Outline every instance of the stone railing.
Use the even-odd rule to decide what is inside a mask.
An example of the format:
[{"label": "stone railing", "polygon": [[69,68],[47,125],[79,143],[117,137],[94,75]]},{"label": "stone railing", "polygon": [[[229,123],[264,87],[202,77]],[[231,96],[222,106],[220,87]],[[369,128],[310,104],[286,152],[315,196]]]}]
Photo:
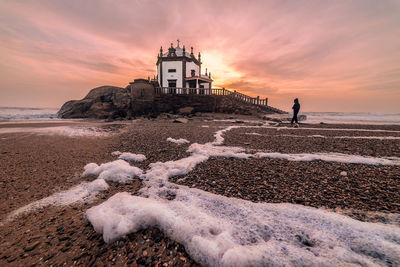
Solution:
[{"label": "stone railing", "polygon": [[216,95],[229,96],[243,102],[261,106],[268,106],[268,98],[262,99],[261,100],[259,96],[254,98],[238,92],[225,89],[226,88],[187,88],[165,87],[156,87],[154,92],[158,95],[165,95],[174,94],[178,95],[183,94],[209,95]]}]

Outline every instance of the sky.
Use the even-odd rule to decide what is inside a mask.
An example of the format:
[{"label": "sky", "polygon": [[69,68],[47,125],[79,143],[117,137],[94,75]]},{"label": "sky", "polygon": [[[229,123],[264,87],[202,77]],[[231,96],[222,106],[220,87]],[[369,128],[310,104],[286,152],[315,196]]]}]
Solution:
[{"label": "sky", "polygon": [[165,50],[178,39],[187,47],[193,46],[195,54],[201,51],[203,64],[212,74],[214,81],[213,86],[236,90],[251,96],[269,97],[269,105],[290,111],[295,97],[299,98],[303,111],[400,113],[400,12],[400,0],[347,0],[341,1],[293,0],[265,1],[195,0],[169,1],[119,0],[70,0],[66,1],[50,0],[0,0],[0,106],[15,107],[59,107],[68,100],[82,98],[94,87],[108,85],[124,87],[137,78],[146,78],[156,74],[156,59],[161,45]]}]

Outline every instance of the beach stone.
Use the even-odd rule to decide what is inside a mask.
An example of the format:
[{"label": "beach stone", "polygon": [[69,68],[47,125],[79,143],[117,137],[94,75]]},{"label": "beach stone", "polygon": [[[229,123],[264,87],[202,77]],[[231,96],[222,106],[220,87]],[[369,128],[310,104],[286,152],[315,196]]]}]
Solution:
[{"label": "beach stone", "polygon": [[190,106],[186,107],[184,107],[179,109],[178,112],[178,114],[187,115],[187,114],[191,114],[193,112],[194,108]]},{"label": "beach stone", "polygon": [[188,119],[182,118],[178,118],[174,120],[173,123],[182,123],[186,124],[188,121]]},{"label": "beach stone", "polygon": [[24,251],[27,252],[34,250],[41,242],[39,241],[37,241],[32,244],[28,246],[24,247]]},{"label": "beach stone", "polygon": [[14,262],[17,258],[17,256],[13,255],[15,256],[8,257],[7,260],[8,263]]},{"label": "beach stone", "polygon": [[347,176],[347,172],[346,171],[342,171],[341,173],[340,171],[340,175],[346,177]]}]

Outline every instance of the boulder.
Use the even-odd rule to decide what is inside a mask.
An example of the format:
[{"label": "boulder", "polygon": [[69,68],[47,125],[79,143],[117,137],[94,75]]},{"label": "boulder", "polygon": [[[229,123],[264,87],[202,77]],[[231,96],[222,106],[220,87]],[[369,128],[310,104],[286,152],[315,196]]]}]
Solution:
[{"label": "boulder", "polygon": [[188,119],[182,118],[178,118],[174,120],[173,123],[187,123],[188,121]]},{"label": "boulder", "polygon": [[184,107],[179,109],[178,112],[178,114],[185,115],[191,114],[193,112],[194,108],[189,106],[188,107]]},{"label": "boulder", "polygon": [[113,86],[103,86],[92,89],[82,100],[72,100],[65,103],[58,112],[58,118],[95,118],[100,119],[113,118],[113,119],[126,117],[129,112],[131,105],[130,91],[126,88],[122,88]]}]

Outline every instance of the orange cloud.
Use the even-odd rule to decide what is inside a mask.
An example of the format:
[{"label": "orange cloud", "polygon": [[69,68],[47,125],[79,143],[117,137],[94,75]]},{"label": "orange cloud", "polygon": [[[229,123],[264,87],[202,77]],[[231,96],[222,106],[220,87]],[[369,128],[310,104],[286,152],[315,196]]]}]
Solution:
[{"label": "orange cloud", "polygon": [[400,99],[400,37],[400,4],[396,1],[377,2],[372,0],[323,2],[319,1],[255,1],[245,4],[241,1],[117,1],[61,1],[43,0],[39,1],[4,1],[0,3],[0,51],[2,58],[0,65],[0,106],[59,106],[65,101],[82,97],[93,87],[105,84],[125,86],[135,78],[155,75],[155,61],[160,45],[166,46],[179,37],[187,47],[193,46],[202,52],[204,65],[212,74],[215,81],[214,85],[242,91],[253,96],[268,97],[272,105],[289,110],[294,97],[301,97],[304,110],[315,111],[356,111],[399,112],[397,103]]}]

